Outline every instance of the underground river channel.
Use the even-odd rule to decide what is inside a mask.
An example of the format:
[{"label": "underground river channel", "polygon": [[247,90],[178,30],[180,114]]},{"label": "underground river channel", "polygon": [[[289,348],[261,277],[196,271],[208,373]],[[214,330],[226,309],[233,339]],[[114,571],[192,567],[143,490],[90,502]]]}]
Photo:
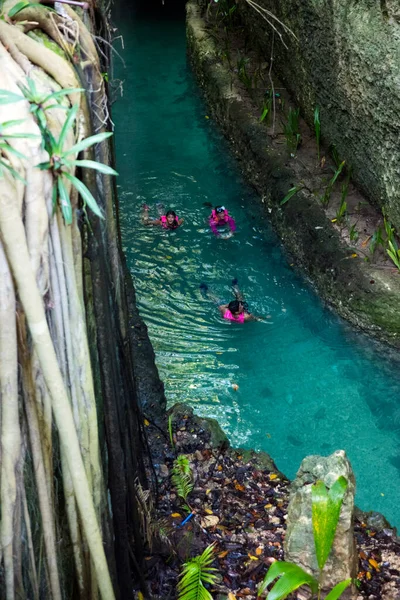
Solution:
[{"label": "underground river channel", "polygon": [[[256,194],[244,183],[230,149],[207,112],[186,58],[184,12],[160,2],[147,11],[131,8],[122,2],[114,8],[114,21],[124,42],[115,45],[125,64],[115,56],[113,78],[114,88],[123,80],[123,96],[113,104],[121,223],[124,250],[135,284],[140,312],[147,324],[169,404],[186,401],[200,415],[217,418],[233,445],[263,450],[272,455],[279,469],[292,479],[305,455],[313,454],[326,455],[343,448],[350,458],[357,480],[357,504],[361,509],[381,511],[393,525],[400,526],[398,502],[400,495],[400,390],[399,363],[395,354],[362,335],[325,308],[308,283],[294,269],[271,228]],[[214,302],[202,296],[198,286],[204,281],[216,297],[227,303],[233,299],[231,280],[236,277],[252,313],[271,318],[242,325],[222,320]],[[216,238],[208,227],[209,203],[225,205],[236,220],[237,232],[231,239]],[[141,224],[141,206],[148,203],[151,216],[157,217],[160,203],[184,218],[184,225],[174,232]]]}]

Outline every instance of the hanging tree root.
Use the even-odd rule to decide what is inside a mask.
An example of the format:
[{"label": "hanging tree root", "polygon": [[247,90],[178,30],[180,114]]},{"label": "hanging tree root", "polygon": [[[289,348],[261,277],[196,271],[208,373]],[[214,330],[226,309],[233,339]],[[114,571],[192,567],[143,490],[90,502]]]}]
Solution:
[{"label": "hanging tree root", "polygon": [[[42,173],[33,167],[44,159],[40,155],[40,140],[33,144],[25,140],[13,140],[12,145],[28,157],[21,162],[10,155],[6,158],[28,181],[26,188],[18,182],[9,182],[16,189],[7,196],[3,187],[0,193],[0,235],[7,249],[7,259],[12,268],[20,299],[26,314],[30,333],[26,345],[30,347],[29,338],[33,339],[32,359],[28,368],[32,371],[24,375],[24,391],[26,410],[30,417],[31,447],[37,473],[37,484],[52,595],[56,599],[60,597],[53,529],[53,494],[51,424],[50,405],[53,411],[60,438],[64,485],[81,597],[96,597],[98,587],[103,598],[114,598],[98,524],[101,508],[101,499],[105,497],[99,456],[96,408],[86,332],[82,297],[81,268],[73,257],[71,232],[61,218],[52,218],[51,183],[48,173]],[[35,77],[37,67],[41,68],[63,87],[80,87],[73,69],[64,59],[29,38],[15,27],[0,20],[0,66],[8,65],[4,72],[0,67],[0,87],[20,94],[17,82],[25,83],[25,76]],[[8,539],[11,521],[4,518],[2,522],[2,546],[7,586],[7,600],[14,600],[14,562]],[[38,132],[27,102],[16,103],[19,118],[23,109],[27,118],[19,130]],[[7,487],[2,477],[2,493],[8,513],[13,512],[17,496],[10,491],[13,479],[9,477]],[[47,114],[50,129],[57,140],[65,113],[55,110]],[[61,302],[48,315],[55,339],[55,353],[46,321],[43,303]],[[85,130],[89,121],[89,111],[83,100],[77,136],[82,136],[82,116]],[[83,557],[81,527],[90,550],[90,557]],[[75,420],[66,389],[72,383]],[[71,103],[80,102],[80,96],[74,93],[69,95]],[[25,230],[19,213],[23,207],[26,219]],[[16,348],[16,339],[9,335],[7,342]],[[7,120],[15,105],[7,105]],[[65,337],[69,339],[67,352],[63,349]],[[91,576],[87,577],[88,563],[92,563]],[[77,245],[76,220],[73,241]],[[71,146],[75,139],[70,136],[66,144]],[[48,229],[49,221],[53,232],[49,238]],[[3,105],[0,109],[0,121],[6,121],[2,116]],[[15,328],[15,299],[13,311]],[[7,439],[2,437],[2,448]],[[33,583],[34,590],[41,584]],[[16,447],[21,446],[15,437]],[[3,470],[8,466],[2,461]]]}]

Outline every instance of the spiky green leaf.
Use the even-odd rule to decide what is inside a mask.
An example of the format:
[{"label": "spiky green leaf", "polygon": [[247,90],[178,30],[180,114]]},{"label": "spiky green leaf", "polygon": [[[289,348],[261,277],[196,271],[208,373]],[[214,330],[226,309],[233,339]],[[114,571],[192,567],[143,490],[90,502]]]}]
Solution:
[{"label": "spiky green leaf", "polygon": [[3,105],[18,102],[24,100],[25,100],[24,96],[19,95],[9,91],[8,90],[0,89],[0,105]]},{"label": "spiky green leaf", "polygon": [[86,90],[83,88],[64,88],[64,89],[56,91],[44,98],[43,103],[42,101],[43,104],[50,101],[51,100],[55,100],[61,97],[72,94],[84,92]]},{"label": "spiky green leaf", "polygon": [[87,206],[91,209],[94,214],[101,218],[104,218],[102,213],[95,199],[85,184],[76,177],[68,173],[63,173],[63,176],[67,178],[74,186],[78,191],[82,199]]},{"label": "spiky green leaf", "polygon": [[325,598],[325,600],[338,600],[345,590],[348,588],[352,581],[351,579],[347,579],[337,584],[328,594]]},{"label": "spiky green leaf", "polygon": [[61,175],[57,180],[58,186],[58,191],[60,204],[63,216],[66,224],[69,225],[72,223],[72,208],[70,198],[67,190],[63,181],[62,180]]},{"label": "spiky green leaf", "polygon": [[281,206],[287,203],[297,192],[301,190],[303,186],[296,186],[291,188],[283,199],[281,200],[280,205]]},{"label": "spiky green leaf", "polygon": [[77,113],[79,109],[79,105],[75,104],[70,108],[68,112],[61,131],[59,139],[57,143],[57,147],[56,151],[59,155],[63,153],[63,146],[65,142],[66,137],[70,129],[73,128]]},{"label": "spiky green leaf", "polygon": [[328,492],[325,484],[321,481],[316,482],[312,487],[312,518],[313,532],[316,551],[316,555],[319,568],[323,569],[332,547],[333,542],[340,514],[340,511],[347,487],[347,480],[342,476],[337,479]]},{"label": "spiky green leaf", "polygon": [[0,163],[2,167],[9,171],[14,178],[20,181],[25,185],[27,184],[26,180],[12,167],[7,163],[3,160],[0,160]]},{"label": "spiky green leaf", "polygon": [[0,123],[0,132],[1,130],[1,129],[10,127],[24,123],[27,120],[25,119],[15,119],[17,120],[12,120]]},{"label": "spiky green leaf", "polygon": [[8,144],[6,143],[0,143],[0,148],[2,148],[5,150],[18,158],[22,159],[27,160],[27,157],[23,154]]},{"label": "spiky green leaf", "polygon": [[104,174],[111,175],[119,175],[116,171],[107,165],[90,160],[75,160],[70,162],[70,164],[80,167],[88,168],[96,170]]},{"label": "spiky green leaf", "polygon": [[105,132],[96,134],[85,139],[66,150],[63,154],[65,156],[73,153],[77,154],[93,145],[101,142],[113,135],[113,132]]},{"label": "spiky green leaf", "polygon": [[262,596],[267,588],[275,579],[279,578],[272,590],[268,593],[267,600],[281,600],[285,598],[296,589],[303,585],[309,585],[314,595],[317,591],[318,587],[318,582],[310,575],[298,566],[292,563],[281,561],[276,561],[269,569],[263,581],[258,588],[258,596]]}]

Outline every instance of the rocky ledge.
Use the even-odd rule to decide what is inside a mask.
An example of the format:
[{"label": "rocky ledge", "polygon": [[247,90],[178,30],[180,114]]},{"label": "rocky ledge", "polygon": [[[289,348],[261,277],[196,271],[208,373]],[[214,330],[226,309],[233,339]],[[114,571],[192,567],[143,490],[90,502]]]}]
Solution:
[{"label": "rocky ledge", "polygon": [[[198,417],[187,405],[177,404],[170,411],[170,431],[148,425],[149,437],[155,454],[154,458],[158,481],[158,504],[152,519],[154,528],[158,533],[152,540],[152,550],[146,558],[148,585],[153,598],[175,598],[178,577],[183,561],[200,554],[209,544],[215,544],[215,566],[220,574],[219,583],[210,589],[214,600],[255,599],[257,587],[272,563],[285,558],[285,539],[288,528],[288,506],[290,498],[309,477],[310,470],[323,470],[324,459],[309,458],[294,486],[276,467],[273,461],[267,454],[230,447],[228,440],[216,421]],[[400,600],[400,540],[396,537],[396,533],[380,515],[356,511],[350,536],[354,536],[357,586],[353,596],[359,600]],[[171,469],[176,455],[185,455],[189,459],[195,487],[186,500],[192,511],[191,519],[185,521],[188,514],[171,481]],[[344,460],[344,453],[340,453],[340,461]]]},{"label": "rocky ledge", "polygon": [[[348,231],[334,223],[332,207],[328,210],[321,205],[320,192],[332,176],[329,164],[318,164],[315,158],[315,142],[306,124],[302,123],[303,144],[296,155],[287,155],[284,134],[271,135],[264,122],[260,122],[260,107],[254,104],[254,95],[240,83],[236,69],[229,68],[229,60],[222,60],[227,51],[219,42],[218,34],[208,26],[196,1],[192,0],[187,3],[187,35],[189,56],[198,81],[203,90],[211,112],[230,141],[246,178],[256,189],[269,214],[272,223],[290,254],[292,262],[308,276],[317,289],[319,295],[341,315],[360,328],[396,346],[400,347],[400,312],[397,308],[400,296],[400,275],[387,261],[386,251],[382,253],[383,264],[376,264],[365,250],[371,240],[378,221],[363,208],[366,204],[354,188],[354,223],[363,224],[358,234],[358,242],[351,241],[350,224]],[[288,202],[281,206],[281,201],[295,185],[300,189]],[[311,142],[314,156],[309,161]],[[337,203],[341,194],[337,192]]]}]

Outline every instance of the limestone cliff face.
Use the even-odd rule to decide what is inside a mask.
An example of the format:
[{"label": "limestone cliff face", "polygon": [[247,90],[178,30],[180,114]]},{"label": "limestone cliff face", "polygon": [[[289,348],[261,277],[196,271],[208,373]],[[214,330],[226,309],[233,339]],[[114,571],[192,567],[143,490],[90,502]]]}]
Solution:
[{"label": "limestone cliff face", "polygon": [[[296,34],[298,41],[286,35],[287,50],[275,36],[274,69],[302,109],[309,123],[313,124],[313,112],[316,105],[320,105],[322,133],[326,142],[335,144],[341,158],[353,166],[354,179],[370,199],[379,206],[385,206],[392,221],[400,230],[400,139],[399,132],[400,110],[400,6],[397,0],[258,0],[258,4],[270,10]],[[270,56],[272,29],[244,0],[237,0],[240,14],[264,51],[266,59]]]}]

